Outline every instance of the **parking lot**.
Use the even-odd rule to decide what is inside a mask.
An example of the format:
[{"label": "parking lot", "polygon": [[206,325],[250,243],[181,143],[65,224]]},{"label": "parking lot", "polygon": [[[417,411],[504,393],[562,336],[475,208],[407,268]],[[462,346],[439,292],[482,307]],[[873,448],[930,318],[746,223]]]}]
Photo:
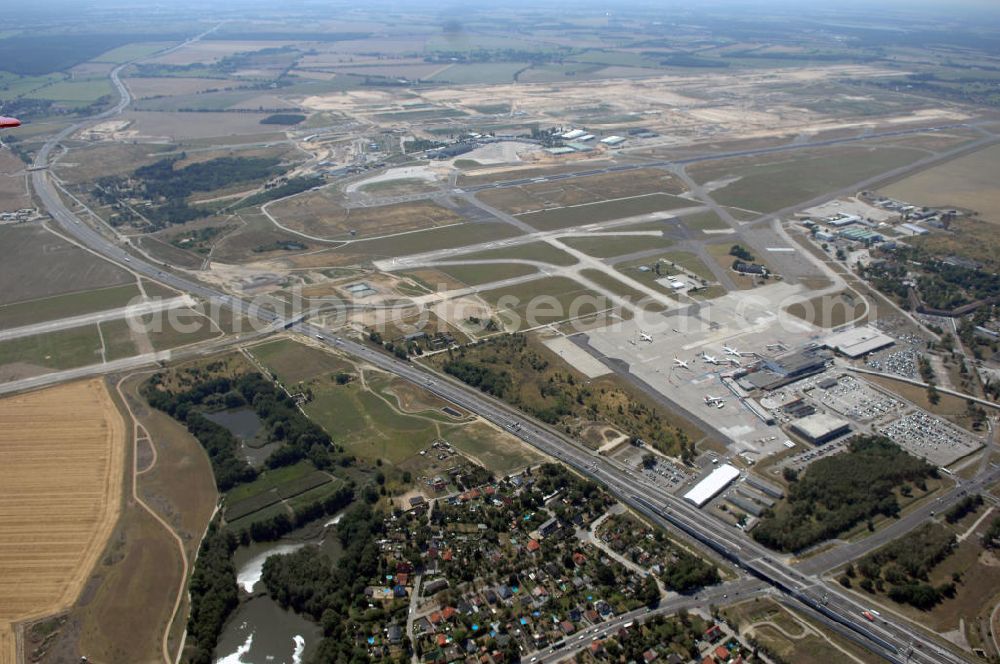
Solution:
[{"label": "parking lot", "polygon": [[914,379],[918,374],[917,361],[920,354],[926,350],[927,339],[911,321],[902,317],[896,317],[879,320],[875,323],[875,327],[896,339],[896,345],[870,355],[865,359],[865,363],[870,369]]},{"label": "parking lot", "polygon": [[946,466],[982,447],[982,441],[955,425],[931,414],[917,410],[909,413],[881,427],[878,432],[886,435],[913,455],[920,457],[937,466]]},{"label": "parking lot", "polygon": [[637,447],[630,445],[623,445],[611,456],[616,460],[635,469],[657,484],[672,492],[676,491],[686,484],[694,475],[692,469],[673,463],[661,455],[657,455],[658,461],[655,467],[648,469],[642,469],[642,459],[645,454],[649,453],[649,449],[645,447]]},{"label": "parking lot", "polygon": [[903,402],[871,386],[867,383],[849,374],[838,376],[837,385],[826,390],[818,387],[809,390],[808,395],[813,401],[855,422],[862,423],[874,422],[902,412],[906,407]]}]

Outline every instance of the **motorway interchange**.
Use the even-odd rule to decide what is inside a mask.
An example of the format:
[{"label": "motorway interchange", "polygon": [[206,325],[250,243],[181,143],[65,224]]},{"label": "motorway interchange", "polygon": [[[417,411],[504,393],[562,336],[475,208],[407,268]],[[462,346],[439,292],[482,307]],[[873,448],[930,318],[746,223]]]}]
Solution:
[{"label": "motorway interchange", "polygon": [[[310,337],[407,380],[510,431],[528,444],[604,485],[621,500],[663,526],[679,530],[734,565],[744,580],[706,590],[703,594],[666,601],[656,612],[662,613],[719,599],[719,591],[757,592],[766,587],[781,595],[784,601],[890,662],[955,663],[969,661],[917,626],[896,617],[865,619],[866,608],[821,575],[867,552],[919,524],[934,509],[943,511],[967,493],[1000,481],[1000,469],[990,464],[973,480],[865,540],[815,556],[804,564],[794,565],[774,555],[743,534],[614,461],[600,456],[548,427],[479,392],[418,365],[396,359],[372,347],[334,335],[303,320],[286,320],[271,311],[249,311],[246,302],[216,289],[172,273],[133,253],[80,220],[61,200],[46,167],[54,146],[88,122],[83,122],[61,131],[39,151],[30,176],[42,204],[62,230],[97,254],[132,271],[235,312],[257,316],[277,329],[283,327]],[[111,73],[122,100],[111,110],[90,120],[102,119],[120,113],[131,100],[117,76],[120,66]],[[538,661],[550,662],[568,654],[564,652],[538,655]],[[590,636],[600,636],[599,628]]]}]

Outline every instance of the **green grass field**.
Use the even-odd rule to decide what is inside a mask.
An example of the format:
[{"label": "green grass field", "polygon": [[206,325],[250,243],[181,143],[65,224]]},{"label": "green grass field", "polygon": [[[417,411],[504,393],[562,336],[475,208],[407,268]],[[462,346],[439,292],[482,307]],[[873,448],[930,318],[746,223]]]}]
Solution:
[{"label": "green grass field", "polygon": [[109,63],[120,64],[151,55],[172,45],[172,43],[166,42],[138,42],[119,47],[106,52],[95,58],[92,62],[105,62]]},{"label": "green grass field", "polygon": [[689,252],[677,251],[675,252],[668,252],[666,255],[667,259],[684,269],[706,280],[714,280],[714,275],[707,265],[696,255]]},{"label": "green grass field", "polygon": [[724,230],[730,227],[714,212],[708,211],[685,216],[681,220],[684,226],[693,231],[718,230]]},{"label": "green grass field", "polygon": [[445,433],[444,437],[457,449],[475,459],[494,472],[501,475],[541,462],[542,457],[521,441],[498,430],[484,423],[477,422],[466,426],[456,427]]},{"label": "green grass field", "polygon": [[901,148],[872,148],[851,147],[762,160],[737,159],[698,165],[688,169],[692,176],[700,182],[736,177],[740,179],[711,193],[715,201],[721,204],[766,213],[776,211],[911,163],[925,157],[927,153]]},{"label": "green grass field", "polygon": [[226,494],[227,503],[231,505],[235,503],[252,497],[261,493],[276,489],[281,485],[299,480],[315,471],[314,465],[307,461],[302,461],[291,466],[267,470],[260,475],[252,482],[236,486]]},{"label": "green grass field", "polygon": [[65,74],[48,74],[40,76],[20,76],[7,72],[0,72],[0,101],[9,101],[23,96],[32,97],[35,90],[43,89],[46,85],[54,85],[64,80]]},{"label": "green grass field", "polygon": [[446,82],[458,85],[475,84],[495,84],[513,82],[515,73],[528,67],[530,63],[522,62],[497,62],[493,63],[455,64],[433,75],[430,80],[437,82]]},{"label": "green grass field", "polygon": [[36,90],[30,94],[30,98],[49,100],[70,103],[88,104],[113,93],[113,88],[109,79],[105,78],[97,79],[59,82]]},{"label": "green grass field", "polygon": [[481,292],[480,296],[496,307],[507,328],[511,330],[521,330],[594,313],[608,308],[612,305],[606,298],[565,277],[547,277],[538,280],[498,289]]},{"label": "green grass field", "polygon": [[279,339],[250,347],[250,353],[287,385],[293,385],[300,382],[308,381],[323,375],[344,371],[354,373],[354,368],[352,364],[335,355],[290,339]]},{"label": "green grass field", "polygon": [[58,370],[70,369],[100,362],[100,341],[96,325],[91,324],[81,327],[0,342],[0,366],[17,362]]},{"label": "green grass field", "polygon": [[147,335],[156,351],[165,350],[221,336],[221,332],[214,326],[208,318],[196,313],[189,309],[178,309],[156,315],[163,325],[154,325]]},{"label": "green grass field", "polygon": [[574,265],[577,261],[573,256],[544,242],[539,241],[519,245],[467,254],[460,254],[453,260],[492,260],[511,259],[530,260],[562,266]]},{"label": "green grass field", "polygon": [[581,270],[581,276],[589,279],[611,292],[627,299],[634,304],[642,303],[642,309],[656,312],[665,311],[666,307],[658,302],[652,301],[649,296],[621,282],[608,273],[592,269]]},{"label": "green grass field", "polygon": [[442,266],[435,269],[470,286],[475,286],[536,273],[536,269],[530,265],[512,263],[508,264],[466,265]]},{"label": "green grass field", "polygon": [[652,213],[673,210],[698,204],[690,200],[667,194],[658,193],[624,199],[579,205],[570,207],[557,208],[518,215],[518,218],[539,230],[553,230],[596,223]]},{"label": "green grass field", "polygon": [[0,326],[5,329],[28,325],[122,307],[140,295],[137,285],[133,283],[101,289],[37,299],[0,306]]},{"label": "green grass field", "polygon": [[128,323],[125,319],[112,320],[99,323],[105,350],[105,360],[110,361],[138,355],[139,351],[132,337]]},{"label": "green grass field", "polygon": [[487,222],[485,223],[467,223],[456,226],[426,230],[393,237],[354,242],[334,251],[355,255],[360,259],[366,258],[375,259],[414,254],[439,249],[463,247],[470,244],[512,238],[522,233],[509,224],[501,222]]},{"label": "green grass field", "polygon": [[390,112],[380,113],[375,114],[375,117],[384,121],[409,121],[432,120],[467,116],[468,114],[463,111],[456,109],[442,107],[437,108],[422,110]]},{"label": "green grass field", "polygon": [[[667,277],[684,273],[672,266],[671,261],[683,267],[708,280],[714,279],[710,269],[695,255],[688,252],[675,251],[636,260],[619,263],[614,266],[617,271],[661,292],[668,294],[673,294],[673,289],[656,283],[658,278]],[[660,268],[659,275],[652,269],[646,271],[639,269],[644,266],[652,268],[659,262]]]},{"label": "green grass field", "polygon": [[612,233],[607,233],[605,237],[571,237],[561,238],[562,242],[571,247],[592,256],[600,258],[607,258],[624,255],[636,252],[655,249],[665,249],[675,244],[670,240],[662,237],[648,236],[617,236]]},{"label": "green grass field", "polygon": [[397,465],[427,447],[438,435],[438,429],[433,422],[418,416],[408,416],[395,411],[382,399],[364,388],[356,380],[344,386],[326,383],[313,385],[314,399],[304,407],[307,415],[326,429],[334,439],[345,446],[349,452],[370,461],[381,459]]}]

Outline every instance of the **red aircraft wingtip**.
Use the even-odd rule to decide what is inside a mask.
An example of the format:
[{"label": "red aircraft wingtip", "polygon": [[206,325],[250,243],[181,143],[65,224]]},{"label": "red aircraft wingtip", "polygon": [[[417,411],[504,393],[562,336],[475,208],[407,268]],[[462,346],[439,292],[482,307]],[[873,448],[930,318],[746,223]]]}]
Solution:
[{"label": "red aircraft wingtip", "polygon": [[0,128],[12,128],[21,126],[21,122],[15,118],[5,117],[0,117]]}]

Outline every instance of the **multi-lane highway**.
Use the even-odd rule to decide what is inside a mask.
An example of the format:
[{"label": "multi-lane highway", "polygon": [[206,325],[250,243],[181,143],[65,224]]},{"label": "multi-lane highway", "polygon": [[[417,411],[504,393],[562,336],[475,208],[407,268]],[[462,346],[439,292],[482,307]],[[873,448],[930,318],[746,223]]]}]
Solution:
[{"label": "multi-lane highway", "polygon": [[[937,640],[913,624],[882,620],[870,622],[861,616],[866,608],[838,588],[779,559],[745,535],[609,459],[595,454],[561,433],[523,415],[511,407],[419,365],[400,360],[368,345],[334,335],[305,321],[285,318],[268,310],[254,310],[250,303],[188,278],[173,273],[128,251],[129,247],[118,243],[84,223],[62,202],[46,166],[51,152],[59,142],[85,124],[81,123],[64,129],[41,149],[36,159],[31,181],[41,202],[62,230],[98,254],[130,270],[220,306],[299,332],[412,382],[504,428],[537,449],[603,484],[623,501],[658,522],[702,543],[755,579],[783,594],[784,599],[891,662],[918,662],[922,664],[955,664],[971,660],[941,646]],[[112,72],[112,78],[122,98],[115,108],[93,119],[107,118],[125,108],[130,100],[127,90],[119,79],[120,66]],[[958,499],[957,491],[941,499],[941,505]],[[982,478],[983,483],[995,480],[992,474]]]}]

